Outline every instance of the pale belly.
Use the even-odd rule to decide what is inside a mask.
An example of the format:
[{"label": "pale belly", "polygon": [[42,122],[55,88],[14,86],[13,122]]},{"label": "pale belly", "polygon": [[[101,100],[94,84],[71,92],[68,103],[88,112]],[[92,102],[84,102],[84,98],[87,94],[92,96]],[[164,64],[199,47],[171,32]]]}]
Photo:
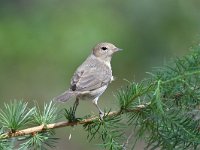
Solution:
[{"label": "pale belly", "polygon": [[106,89],[107,87],[107,85],[106,85],[102,86],[102,87],[92,91],[88,91],[82,92],[77,95],[77,98],[81,100],[93,100],[97,97],[101,96]]}]

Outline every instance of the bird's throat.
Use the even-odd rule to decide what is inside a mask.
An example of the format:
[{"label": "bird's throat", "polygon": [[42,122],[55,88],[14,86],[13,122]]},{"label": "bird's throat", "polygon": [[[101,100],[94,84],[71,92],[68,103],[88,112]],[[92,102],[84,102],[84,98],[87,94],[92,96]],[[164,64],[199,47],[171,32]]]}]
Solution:
[{"label": "bird's throat", "polygon": [[98,58],[100,62],[101,61],[103,63],[111,69],[111,64],[110,61],[111,63],[111,58],[105,58],[107,59],[103,58],[105,59]]}]

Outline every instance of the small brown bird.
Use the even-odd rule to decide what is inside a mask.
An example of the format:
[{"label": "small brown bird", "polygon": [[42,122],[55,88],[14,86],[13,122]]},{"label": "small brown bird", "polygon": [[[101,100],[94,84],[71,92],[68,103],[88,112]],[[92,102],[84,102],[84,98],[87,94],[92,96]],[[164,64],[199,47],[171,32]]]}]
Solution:
[{"label": "small brown bird", "polygon": [[104,113],[100,108],[97,103],[98,100],[100,95],[105,91],[108,85],[111,81],[113,81],[112,71],[110,61],[111,63],[112,54],[118,51],[122,50],[110,43],[98,43],[93,49],[91,54],[78,68],[75,72],[71,80],[71,85],[69,89],[60,95],[54,98],[55,102],[56,101],[64,102],[67,101],[73,97],[76,97],[76,100],[74,104],[76,110],[80,99],[83,100],[87,99],[88,100],[92,100],[93,104],[98,108],[100,116],[101,118],[104,114]]}]

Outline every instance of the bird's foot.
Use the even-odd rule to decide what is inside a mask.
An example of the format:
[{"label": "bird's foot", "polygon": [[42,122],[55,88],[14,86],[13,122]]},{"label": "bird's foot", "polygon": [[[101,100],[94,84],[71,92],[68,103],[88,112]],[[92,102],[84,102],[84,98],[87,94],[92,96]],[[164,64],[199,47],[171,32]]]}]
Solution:
[{"label": "bird's foot", "polygon": [[103,120],[104,114],[106,114],[102,111],[100,111],[99,114],[100,119]]},{"label": "bird's foot", "polygon": [[70,122],[77,122],[79,118],[76,118],[75,114],[76,110],[76,107],[74,106],[72,107],[68,108],[70,109],[65,109],[65,115],[66,119]]}]

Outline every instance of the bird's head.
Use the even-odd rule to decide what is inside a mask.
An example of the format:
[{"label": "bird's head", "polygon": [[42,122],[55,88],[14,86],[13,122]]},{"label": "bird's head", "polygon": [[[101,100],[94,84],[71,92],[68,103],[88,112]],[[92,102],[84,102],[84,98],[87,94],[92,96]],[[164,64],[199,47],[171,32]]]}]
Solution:
[{"label": "bird's head", "polygon": [[104,42],[106,43],[100,43],[96,45],[93,49],[93,55],[100,59],[104,60],[105,61],[110,61],[112,56],[112,54],[113,54],[118,51],[120,51],[123,49],[118,48],[114,45],[110,43]]}]

